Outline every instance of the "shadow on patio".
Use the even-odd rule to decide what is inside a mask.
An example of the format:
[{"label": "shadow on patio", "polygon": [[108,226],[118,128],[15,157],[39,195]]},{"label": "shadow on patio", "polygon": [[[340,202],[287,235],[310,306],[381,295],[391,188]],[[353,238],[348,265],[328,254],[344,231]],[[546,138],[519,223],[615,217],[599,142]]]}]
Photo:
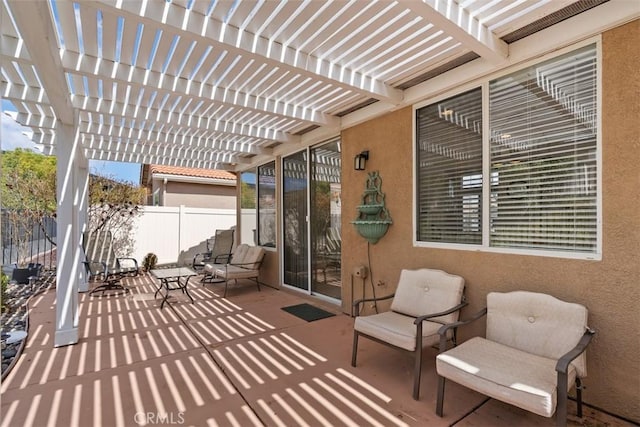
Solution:
[{"label": "shadow on patio", "polygon": [[[435,415],[436,376],[434,369],[435,348],[425,351],[420,402],[411,398],[413,362],[410,356],[367,340],[361,340],[357,369],[350,366],[353,319],[331,306],[292,292],[265,287],[258,293],[253,285],[230,287],[229,298],[223,299],[220,285],[188,285],[196,303],[190,304],[182,293],[174,292],[170,306],[160,310],[160,298],[152,298],[156,289],[152,277],[144,275],[126,280],[132,291],[129,296],[91,297],[80,294],[80,342],[75,346],[52,348],[55,313],[55,290],[51,289],[31,300],[29,339],[20,358],[2,385],[2,426],[120,426],[181,424],[196,426],[319,426],[340,425],[415,426],[554,425],[554,420],[536,416],[477,394],[448,382],[444,419]],[[333,312],[336,316],[308,323],[279,309],[306,301]],[[584,419],[571,421],[578,425],[629,425],[586,407]]]}]

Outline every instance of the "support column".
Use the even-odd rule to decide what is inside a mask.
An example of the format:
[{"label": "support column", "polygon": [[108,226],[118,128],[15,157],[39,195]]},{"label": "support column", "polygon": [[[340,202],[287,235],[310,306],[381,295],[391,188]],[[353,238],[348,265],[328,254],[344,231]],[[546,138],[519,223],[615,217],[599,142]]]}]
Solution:
[{"label": "support column", "polygon": [[89,276],[83,263],[86,259],[83,246],[83,234],[88,228],[88,214],[89,192],[89,168],[88,161],[83,151],[80,147],[78,152],[79,160],[78,158],[77,190],[77,198],[79,202],[77,211],[78,213],[78,220],[79,226],[75,228],[78,232],[77,236],[78,242],[78,250],[79,258],[78,262],[79,268],[79,273],[78,292],[88,292],[89,288]]},{"label": "support column", "polygon": [[[78,209],[79,205],[78,188],[78,162],[80,151],[80,145],[76,126],[58,122],[56,127],[57,187],[57,256],[56,285],[56,318],[54,346],[58,347],[77,343],[79,338],[78,327],[78,295],[79,275],[78,232],[80,230]],[[77,115],[73,123],[77,123]]]}]

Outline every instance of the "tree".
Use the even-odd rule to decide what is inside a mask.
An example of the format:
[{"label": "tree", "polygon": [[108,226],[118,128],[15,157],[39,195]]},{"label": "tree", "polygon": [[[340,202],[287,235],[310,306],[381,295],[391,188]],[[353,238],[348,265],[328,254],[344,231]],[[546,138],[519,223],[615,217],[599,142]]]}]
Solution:
[{"label": "tree", "polygon": [[[3,152],[1,157],[0,192],[4,219],[9,223],[10,236],[18,252],[18,263],[22,265],[29,262],[28,256],[34,229],[34,224],[44,232],[45,238],[55,245],[53,237],[48,234],[45,219],[56,216],[56,176],[57,158],[26,150],[17,149],[13,151]],[[130,248],[133,241],[130,231],[133,219],[145,197],[145,189],[129,183],[118,182],[113,178],[91,174],[89,181],[89,198],[88,231],[107,229],[114,234],[114,247],[126,252]]]},{"label": "tree", "polygon": [[251,185],[245,181],[241,181],[241,208],[245,209],[256,209],[256,192],[255,185]]},{"label": "tree", "polygon": [[44,223],[46,219],[55,215],[56,207],[56,157],[45,156],[31,151],[18,149],[1,154],[2,173],[0,175],[0,193],[4,218],[10,226],[6,228],[17,252],[17,262],[21,265],[26,264],[34,231],[39,227],[46,239],[55,244]]},{"label": "tree", "polygon": [[111,231],[113,237],[114,251],[121,256],[129,255],[134,243],[132,228],[135,216],[141,212],[139,207],[144,201],[146,194],[145,188],[118,181],[113,178],[97,175],[91,175],[89,185],[89,195],[88,232],[94,232],[105,230]]}]

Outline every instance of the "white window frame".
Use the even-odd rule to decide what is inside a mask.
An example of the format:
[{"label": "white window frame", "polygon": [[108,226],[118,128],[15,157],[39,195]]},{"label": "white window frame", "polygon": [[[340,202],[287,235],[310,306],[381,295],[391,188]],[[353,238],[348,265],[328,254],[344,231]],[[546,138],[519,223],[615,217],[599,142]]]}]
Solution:
[{"label": "white window frame", "polygon": [[[469,251],[512,254],[598,261],[602,259],[602,45],[600,36],[591,38],[545,55],[518,64],[457,87],[438,96],[413,105],[412,125],[413,173],[413,193],[412,210],[413,232],[413,247],[461,250]],[[490,220],[490,149],[489,138],[490,132],[489,109],[489,82],[498,78],[566,54],[586,46],[595,44],[597,67],[596,78],[598,115],[597,119],[596,152],[597,181],[596,202],[596,245],[595,252],[584,253],[567,251],[495,247],[489,246]],[[482,88],[483,128],[483,152],[482,231],[482,244],[463,244],[417,241],[418,222],[417,213],[418,199],[417,164],[416,111],[424,107],[453,97],[478,87]]]}]

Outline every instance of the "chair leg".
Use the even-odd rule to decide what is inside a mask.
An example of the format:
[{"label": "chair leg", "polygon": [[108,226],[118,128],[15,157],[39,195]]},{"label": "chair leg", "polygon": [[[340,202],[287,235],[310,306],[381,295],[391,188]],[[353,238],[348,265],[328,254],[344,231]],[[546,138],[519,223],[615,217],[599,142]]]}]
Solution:
[{"label": "chair leg", "polygon": [[436,414],[440,417],[444,416],[443,415],[443,404],[444,396],[445,382],[445,378],[441,376],[438,376],[438,388],[437,393]]},{"label": "chair leg", "polygon": [[420,385],[421,377],[422,352],[422,347],[421,345],[415,349],[415,354],[414,375],[414,379],[413,396],[414,400],[419,400]]},{"label": "chair leg", "polygon": [[557,397],[556,420],[556,425],[559,427],[564,427],[567,423],[568,387],[567,380],[568,382],[567,373],[558,372],[557,377]]},{"label": "chair leg", "polygon": [[224,291],[223,298],[226,298],[228,285],[228,279],[225,279],[225,287]]},{"label": "chair leg", "polygon": [[583,414],[582,413],[582,383],[581,379],[576,377],[576,389],[577,411],[577,416],[581,418],[582,418]]},{"label": "chair leg", "polygon": [[358,336],[359,338],[358,332],[354,330],[353,344],[352,351],[352,355],[351,366],[356,367],[357,348],[358,346]]},{"label": "chair leg", "polygon": [[260,286],[260,282],[259,284],[258,278],[255,278],[256,283],[257,285],[258,291],[261,291]]}]

